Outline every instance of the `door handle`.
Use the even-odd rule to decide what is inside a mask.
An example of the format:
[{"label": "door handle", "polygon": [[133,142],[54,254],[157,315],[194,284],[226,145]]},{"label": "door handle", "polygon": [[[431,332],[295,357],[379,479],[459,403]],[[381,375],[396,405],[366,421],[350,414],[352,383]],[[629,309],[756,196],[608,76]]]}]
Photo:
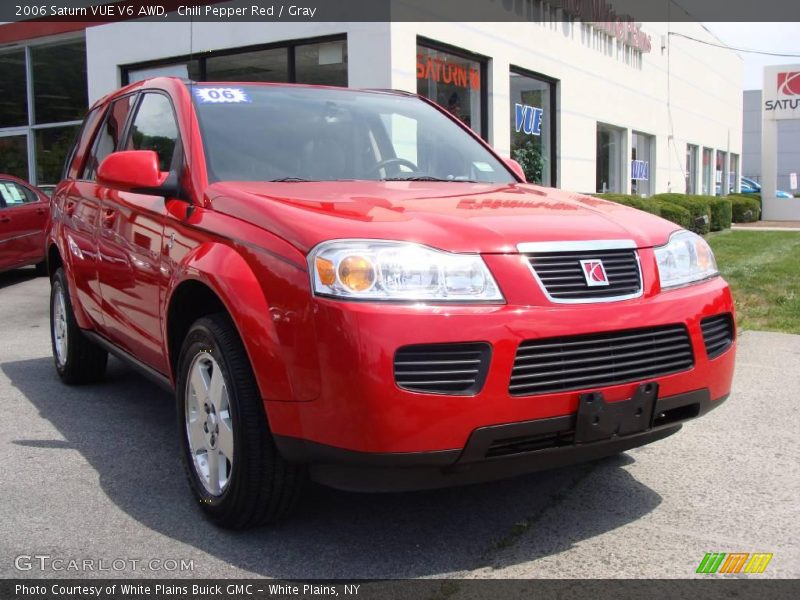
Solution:
[{"label": "door handle", "polygon": [[7,223],[11,221],[10,217],[6,216],[7,215],[4,215],[0,216],[0,222]]},{"label": "door handle", "polygon": [[37,208],[36,213],[40,215],[41,215],[45,214],[46,210],[43,208]]}]

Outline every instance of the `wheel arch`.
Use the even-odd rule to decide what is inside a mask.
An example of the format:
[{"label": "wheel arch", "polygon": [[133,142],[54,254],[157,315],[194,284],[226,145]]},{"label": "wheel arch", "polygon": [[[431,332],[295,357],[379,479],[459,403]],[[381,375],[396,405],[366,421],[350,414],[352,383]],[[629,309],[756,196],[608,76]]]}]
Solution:
[{"label": "wheel arch", "polygon": [[51,241],[48,246],[46,259],[47,263],[47,271],[48,277],[52,280],[53,276],[58,268],[62,267],[64,263],[58,246],[55,242]]},{"label": "wheel arch", "polygon": [[206,243],[195,249],[177,271],[166,297],[163,328],[170,375],[173,385],[177,380],[176,370],[183,341],[191,326],[197,319],[210,314],[225,312],[230,318],[239,335],[247,354],[263,399],[290,399],[292,395],[290,377],[280,354],[277,336],[270,318],[269,305],[259,280],[245,259],[231,247],[217,243]]}]

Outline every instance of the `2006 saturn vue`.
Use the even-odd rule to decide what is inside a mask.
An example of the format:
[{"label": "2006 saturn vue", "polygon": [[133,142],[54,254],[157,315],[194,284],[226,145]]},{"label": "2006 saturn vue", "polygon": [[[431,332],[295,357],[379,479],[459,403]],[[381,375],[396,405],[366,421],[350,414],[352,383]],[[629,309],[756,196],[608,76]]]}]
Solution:
[{"label": "2006 saturn vue", "polygon": [[54,199],[48,246],[54,366],[66,384],[88,383],[102,377],[111,351],[175,391],[182,456],[193,495],[215,523],[242,528],[276,520],[288,513],[306,477],[343,489],[375,491],[418,489],[497,478],[607,456],[666,437],[718,405],[729,395],[734,364],[735,332],[733,300],[704,239],[659,218],[597,198],[526,184],[520,165],[502,158],[443,108],[409,93],[266,84],[192,83],[163,77],[133,84],[99,101],[90,109]]}]

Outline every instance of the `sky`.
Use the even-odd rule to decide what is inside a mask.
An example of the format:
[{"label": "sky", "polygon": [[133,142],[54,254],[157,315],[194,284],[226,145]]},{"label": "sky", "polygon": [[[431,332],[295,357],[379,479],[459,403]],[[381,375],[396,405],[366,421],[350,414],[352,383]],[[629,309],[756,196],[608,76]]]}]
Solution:
[{"label": "sky", "polygon": [[732,47],[772,52],[794,54],[798,56],[792,57],[775,57],[741,52],[740,56],[744,59],[744,73],[743,90],[763,89],[763,67],[770,65],[800,65],[800,23],[765,23],[703,23],[707,28],[723,42]]}]

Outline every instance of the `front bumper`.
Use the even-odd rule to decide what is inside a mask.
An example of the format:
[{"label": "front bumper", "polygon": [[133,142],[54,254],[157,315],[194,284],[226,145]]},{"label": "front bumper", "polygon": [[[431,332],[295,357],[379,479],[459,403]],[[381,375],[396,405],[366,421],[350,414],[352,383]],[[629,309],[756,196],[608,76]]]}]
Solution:
[{"label": "front bumper", "polygon": [[359,453],[294,438],[276,436],[276,442],[282,454],[289,460],[310,464],[312,478],[319,483],[342,490],[366,492],[393,492],[428,489],[482,482],[600,459],[665,438],[680,430],[683,422],[703,415],[722,404],[727,396],[712,402],[706,389],[659,399],[655,402],[655,417],[651,428],[628,435],[613,435],[606,439],[584,443],[575,443],[577,423],[575,415],[483,427],[473,431],[463,450],[402,453]]},{"label": "front bumper", "polygon": [[[655,378],[661,400],[705,389],[708,407],[729,394],[734,368],[735,343],[718,357],[708,359],[699,322],[705,317],[734,312],[729,286],[719,277],[706,282],[662,293],[647,293],[642,298],[606,304],[556,305],[543,301],[537,305],[523,305],[515,297],[525,297],[526,292],[504,290],[509,304],[498,306],[441,306],[343,302],[317,298],[314,305],[321,380],[320,395],[310,402],[265,401],[272,432],[281,439],[291,438],[354,453],[393,454],[445,452],[451,461],[464,450],[473,432],[484,427],[556,418],[574,418],[582,391],[601,391],[608,402],[631,399],[639,381],[589,390],[525,396],[510,396],[508,388],[516,351],[524,340],[684,323],[688,330],[694,354],[694,367],[682,372]],[[413,344],[487,341],[492,347],[491,364],[484,385],[477,395],[461,396],[412,392],[398,388],[394,381],[393,358],[397,348]]]}]

